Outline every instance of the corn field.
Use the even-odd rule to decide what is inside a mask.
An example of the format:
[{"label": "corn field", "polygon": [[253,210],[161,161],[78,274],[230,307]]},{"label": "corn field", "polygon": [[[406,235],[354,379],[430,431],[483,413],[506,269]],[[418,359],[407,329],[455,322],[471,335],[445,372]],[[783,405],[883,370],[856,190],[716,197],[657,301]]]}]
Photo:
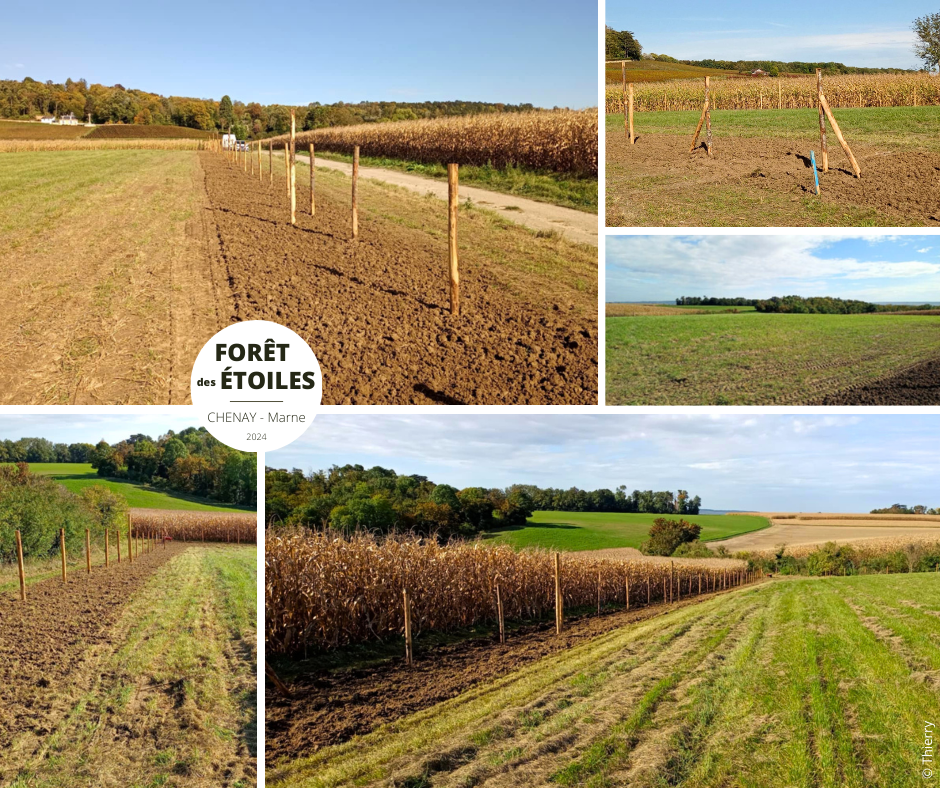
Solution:
[{"label": "corn field", "polygon": [[[924,73],[899,74],[823,76],[823,92],[832,108],[924,106],[940,106],[940,79]],[[804,77],[774,79],[763,77],[726,80],[714,78],[711,83],[712,110],[801,109],[816,107],[816,77],[808,75]],[[704,98],[704,79],[634,84],[634,111],[701,111]],[[606,113],[624,113],[624,104],[622,85],[606,87]]]},{"label": "corn field", "polygon": [[0,140],[0,153],[38,152],[47,151],[112,150],[143,149],[148,150],[173,150],[177,151],[200,150],[208,148],[209,140],[144,138],[138,139],[94,139],[81,138],[71,139]]},{"label": "corn field", "polygon": [[134,532],[156,534],[160,537],[169,536],[175,541],[200,541],[242,543],[257,543],[257,515],[253,513],[196,512],[164,510],[139,510],[132,510]]},{"label": "corn field", "polygon": [[[598,114],[596,110],[579,111],[556,110],[540,112],[489,114],[379,124],[375,123],[311,130],[297,135],[297,145],[300,150],[311,142],[324,151],[352,155],[354,145],[359,145],[362,156],[393,158],[431,164],[491,165],[498,168],[514,166],[591,176],[598,173]],[[272,137],[275,148],[284,146],[289,136]]]},{"label": "corn field", "polygon": [[[325,650],[346,645],[401,636],[404,625],[403,590],[410,594],[413,633],[455,630],[497,620],[496,586],[498,582],[505,620],[538,619],[554,609],[554,554],[541,550],[515,551],[508,546],[489,546],[476,542],[459,542],[446,545],[409,535],[390,536],[380,541],[367,533],[347,537],[302,529],[268,530],[266,536],[266,644],[273,653],[291,653],[306,649]],[[599,584],[602,603],[624,604],[626,581],[630,582],[630,604],[643,605],[670,597],[670,583],[676,596],[693,595],[720,588],[743,570],[725,570],[678,561],[668,564],[561,557],[561,576],[565,609],[597,605]]]}]

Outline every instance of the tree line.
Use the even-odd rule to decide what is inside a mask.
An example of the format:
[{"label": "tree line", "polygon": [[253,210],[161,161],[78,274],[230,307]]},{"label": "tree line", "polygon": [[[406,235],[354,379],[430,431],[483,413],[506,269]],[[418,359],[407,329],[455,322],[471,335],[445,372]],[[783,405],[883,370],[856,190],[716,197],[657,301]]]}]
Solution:
[{"label": "tree line", "polygon": [[756,306],[758,299],[751,299],[740,297],[691,297],[685,296],[676,298],[676,305],[681,306]]},{"label": "tree line", "polygon": [[[241,139],[256,139],[286,133],[290,127],[290,106],[276,104],[266,105],[254,102],[233,101],[227,94],[219,100],[170,96],[114,85],[88,84],[86,80],[67,79],[64,83],[40,82],[27,77],[21,81],[0,79],[0,118],[31,119],[39,115],[63,115],[71,112],[83,120],[90,118],[96,124],[172,125],[208,131],[232,131]],[[375,102],[364,101],[356,104],[313,102],[299,108],[298,122],[302,130],[362,123],[387,122],[475,114],[531,111],[537,109],[530,103],[515,104],[469,101]]]},{"label": "tree line", "polygon": [[406,475],[378,466],[367,469],[360,465],[334,466],[305,475],[301,470],[266,469],[265,504],[269,525],[286,524],[335,529],[347,533],[361,529],[384,533],[396,531],[412,531],[445,539],[456,536],[470,537],[492,528],[521,525],[537,510],[571,511],[674,512],[697,513],[701,502],[698,497],[690,497],[687,492],[626,491],[624,485],[615,490],[545,489],[532,485],[515,485],[505,488],[470,487],[459,489],[447,484],[437,484],[422,475]]},{"label": "tree line", "polygon": [[155,439],[145,434],[135,434],[112,445],[103,440],[94,445],[87,443],[56,443],[44,438],[24,438],[0,442],[0,463],[90,463],[102,478],[127,479],[159,488],[239,505],[253,506],[257,504],[256,455],[231,448],[217,440],[204,428],[189,427],[177,433],[172,430]]},{"label": "tree line", "polygon": [[818,297],[805,297],[794,295],[780,297],[776,296],[766,299],[753,299],[738,297],[683,296],[675,299],[677,306],[753,306],[758,312],[771,313],[838,314],[857,314],[864,313],[932,310],[937,307],[928,303],[916,306],[893,304],[879,304],[857,300],[822,296]]},{"label": "tree line", "polygon": [[815,62],[759,60],[726,60],[705,59],[701,60],[683,60],[675,61],[686,65],[718,70],[726,70],[742,72],[750,72],[760,69],[775,77],[782,73],[805,74],[815,74],[819,68],[827,75],[912,73],[917,70],[909,69],[887,68],[853,67],[837,62]]},{"label": "tree line", "polygon": [[940,515],[940,507],[933,508],[929,508],[923,505],[908,506],[904,504],[896,503],[889,507],[871,510],[870,514],[900,514],[905,515],[909,514],[914,515]]}]

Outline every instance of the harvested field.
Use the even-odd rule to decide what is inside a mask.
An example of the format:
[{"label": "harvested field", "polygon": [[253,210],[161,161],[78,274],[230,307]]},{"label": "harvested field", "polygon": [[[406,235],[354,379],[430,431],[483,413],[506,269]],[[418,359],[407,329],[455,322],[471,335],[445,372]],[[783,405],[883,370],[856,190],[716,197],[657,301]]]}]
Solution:
[{"label": "harvested field", "polygon": [[[689,149],[694,123],[688,136],[642,134],[633,147],[619,134],[607,134],[607,226],[659,226],[673,220],[677,226],[742,226],[861,225],[940,226],[940,154],[898,150],[889,155],[874,146],[852,143],[863,176],[856,180],[841,148],[830,146],[830,172],[819,174],[821,197],[815,197],[809,152],[819,145],[809,140],[715,136],[715,155],[710,158],[701,146],[691,155]],[[652,204],[668,198],[669,206]]]},{"label": "harvested field", "polygon": [[625,303],[606,303],[605,308],[606,317],[618,317],[648,315],[658,316],[669,315],[707,314],[707,311],[653,304]]},{"label": "harvested field", "polygon": [[4,120],[0,120],[0,140],[4,141],[11,140],[72,140],[83,136],[90,130],[81,125],[75,126]]},{"label": "harvested field", "polygon": [[66,585],[55,579],[32,584],[25,604],[11,594],[0,595],[0,755],[0,783],[45,788],[125,788],[129,785],[175,785],[181,788],[247,787],[254,784],[255,633],[254,564],[257,555],[252,548],[187,546],[177,544],[139,555],[137,561],[73,574]]},{"label": "harvested field", "polygon": [[[626,610],[606,610],[602,615],[588,614],[567,618],[561,637],[554,634],[554,620],[507,626],[507,642],[501,645],[492,631],[443,643],[416,641],[416,664],[410,668],[399,655],[376,662],[362,658],[363,667],[321,668],[316,660],[293,662],[282,660],[274,662],[294,697],[289,700],[278,693],[269,681],[266,685],[266,755],[271,761],[288,760],[313,754],[322,748],[364,735],[376,728],[455,697],[476,686],[498,678],[549,655],[560,653],[607,633],[710,599],[711,594],[690,600]],[[361,655],[352,654],[347,661],[355,663]]]},{"label": "harvested field", "polygon": [[725,540],[710,542],[709,547],[723,546],[733,553],[739,551],[759,551],[772,549],[786,543],[789,552],[796,546],[816,546],[829,542],[844,544],[859,544],[863,542],[888,539],[895,540],[940,541],[940,524],[913,523],[905,525],[902,521],[896,524],[808,524],[792,520],[773,520],[771,527],[757,532],[745,534]]},{"label": "harvested field", "polygon": [[[232,320],[265,319],[287,325],[307,340],[318,356],[324,380],[323,404],[596,404],[597,398],[596,249],[538,235],[474,209],[462,207],[459,218],[461,313],[457,321],[450,316],[447,276],[446,204],[413,196],[367,180],[359,183],[360,235],[356,243],[349,238],[348,179],[337,173],[317,171],[317,216],[297,212],[298,227],[290,227],[284,181],[260,182],[217,155],[201,153],[213,232],[233,296]],[[298,172],[298,206],[310,205],[305,171]]]},{"label": "harvested field", "polygon": [[[633,561],[664,565],[674,563],[677,559],[664,556],[645,555],[635,548],[625,547],[575,552],[570,554],[571,558],[599,559],[621,561]],[[682,563],[691,566],[698,566],[715,569],[745,568],[747,562],[729,558],[681,558]]]},{"label": "harvested field", "polygon": [[100,139],[208,139],[216,135],[207,131],[171,125],[131,125],[114,124],[97,126],[87,135],[87,139],[95,140]]}]

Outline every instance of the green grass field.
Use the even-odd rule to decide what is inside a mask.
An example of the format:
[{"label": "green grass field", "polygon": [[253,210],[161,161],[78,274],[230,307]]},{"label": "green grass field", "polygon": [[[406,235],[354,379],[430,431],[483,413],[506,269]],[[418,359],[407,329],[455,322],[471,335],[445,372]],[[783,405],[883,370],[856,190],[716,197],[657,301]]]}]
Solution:
[{"label": "green grass field", "polygon": [[[493,542],[510,545],[515,548],[536,547],[566,551],[577,551],[627,547],[638,548],[646,538],[654,519],[667,515],[623,513],[567,512],[537,511],[527,522],[527,526],[488,532],[487,538]],[[770,527],[769,521],[763,517],[747,515],[683,515],[685,519],[702,526],[701,541],[721,539]]]},{"label": "green grass field", "polygon": [[940,357],[940,317],[881,314],[852,315],[720,314],[712,315],[615,317],[606,319],[607,405],[720,405],[803,404],[831,393],[883,377],[919,362]]},{"label": "green grass field", "polygon": [[115,493],[124,497],[131,508],[144,508],[169,510],[243,512],[248,510],[243,508],[218,505],[198,498],[168,491],[154,489],[129,481],[100,478],[90,464],[42,463],[33,463],[29,465],[31,472],[52,477],[72,492],[79,493],[83,488],[94,485],[104,485]]},{"label": "green grass field", "polygon": [[[940,152],[940,106],[921,107],[847,108],[834,111],[843,133],[850,142],[865,143],[898,149],[912,148]],[[711,113],[713,132],[716,136],[806,138],[818,141],[818,117],[816,109],[792,109],[788,110],[716,110]],[[674,134],[691,138],[700,117],[699,111],[675,112],[638,112],[633,116],[636,134]],[[607,131],[623,131],[624,118],[622,114],[606,114]],[[838,146],[833,136],[832,144]]]},{"label": "green grass field", "polygon": [[269,766],[266,783],[273,788],[353,786],[387,784],[417,786],[502,785],[611,786],[703,788],[904,788],[931,785],[921,760],[926,721],[937,723],[940,705],[934,677],[940,673],[940,584],[928,574],[772,581],[733,592],[620,629],[534,663],[345,744],[328,747],[297,761]]}]

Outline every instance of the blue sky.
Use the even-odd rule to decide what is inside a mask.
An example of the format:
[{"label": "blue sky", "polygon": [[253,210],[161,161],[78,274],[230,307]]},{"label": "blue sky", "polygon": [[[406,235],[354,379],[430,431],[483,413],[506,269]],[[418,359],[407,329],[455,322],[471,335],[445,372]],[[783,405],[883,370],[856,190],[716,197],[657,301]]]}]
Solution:
[{"label": "blue sky", "polygon": [[940,506],[940,451],[940,416],[872,415],[759,415],[721,414],[483,415],[451,413],[445,416],[372,414],[346,415],[320,414],[299,441],[266,456],[267,466],[308,470],[349,463],[394,468],[397,472],[423,474],[438,483],[466,486],[502,487],[515,483],[588,488],[684,489],[701,496],[705,507],[719,509],[861,512],[898,502]]},{"label": "blue sky", "polygon": [[874,301],[922,302],[940,303],[940,236],[887,235],[838,238],[792,234],[788,235],[684,236],[607,236],[606,273],[606,301],[667,301],[683,295],[737,296],[756,298],[778,295],[829,296]]},{"label": "blue sky", "polygon": [[146,434],[156,438],[170,430],[179,431],[191,426],[199,427],[198,418],[194,416],[137,414],[103,415],[79,412],[69,413],[51,412],[43,415],[0,415],[0,440],[14,440],[25,437],[46,438],[56,443],[96,443],[102,439],[113,444],[133,434]]},{"label": "blue sky", "polygon": [[218,99],[226,93],[236,100],[293,105],[371,100],[421,101],[458,99],[580,107],[597,106],[597,4],[592,0],[479,0],[473,3],[364,1],[355,3],[290,3],[286,5],[237,2],[105,2],[94,0],[80,4],[55,0],[40,5],[15,0],[5,3],[0,28],[0,78],[64,81],[68,77],[173,95]]},{"label": "blue sky", "polygon": [[921,67],[912,50],[911,24],[915,18],[937,10],[936,3],[908,0],[888,2],[837,0],[829,3],[803,4],[752,2],[737,0],[703,3],[696,0],[674,0],[665,8],[654,3],[638,3],[625,0],[608,0],[606,4],[606,23],[615,29],[632,31],[646,52],[664,53],[680,59],[769,59],[787,61],[835,61],[855,66],[910,68]]}]

